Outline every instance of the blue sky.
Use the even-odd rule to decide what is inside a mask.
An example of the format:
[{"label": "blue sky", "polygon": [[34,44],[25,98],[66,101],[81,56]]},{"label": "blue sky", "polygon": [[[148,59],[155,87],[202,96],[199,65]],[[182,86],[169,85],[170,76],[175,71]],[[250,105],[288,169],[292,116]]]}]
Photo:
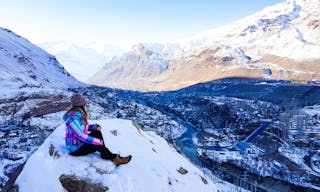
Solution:
[{"label": "blue sky", "polygon": [[45,42],[57,40],[63,40],[75,42],[81,44],[93,41],[97,41],[117,45],[126,48],[137,42],[158,42],[188,37],[232,22],[254,13],[268,6],[282,2],[282,0],[0,0],[0,27],[8,28],[13,31],[35,43]]}]

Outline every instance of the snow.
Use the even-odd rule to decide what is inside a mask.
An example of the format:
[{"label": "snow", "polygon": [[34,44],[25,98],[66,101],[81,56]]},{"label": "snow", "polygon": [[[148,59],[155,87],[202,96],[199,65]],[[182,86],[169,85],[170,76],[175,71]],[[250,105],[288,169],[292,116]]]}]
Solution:
[{"label": "snow", "polygon": [[310,161],[312,169],[318,173],[320,173],[320,151],[318,151],[317,154],[316,154],[312,156]]},{"label": "snow", "polygon": [[56,56],[63,66],[74,76],[78,79],[84,82],[101,68],[102,68],[105,63],[109,61],[115,56],[121,55],[124,51],[114,46],[103,44],[97,42],[87,43],[89,44],[80,45],[73,43],[65,41],[57,41],[53,42],[48,42],[39,44],[40,48],[41,47],[50,53]]},{"label": "snow", "polygon": [[[197,48],[214,46],[223,44],[226,45],[246,48],[247,54],[254,56],[258,56],[262,54],[270,54],[297,59],[306,58],[317,58],[320,54],[318,46],[311,46],[305,41],[301,41],[301,37],[305,36],[304,34],[312,33],[310,29],[306,28],[307,20],[310,20],[309,16],[310,12],[318,12],[315,10],[319,9],[319,2],[315,0],[305,2],[303,1],[290,1],[271,6],[261,11],[230,24],[219,28],[209,30],[205,32],[183,40],[177,41],[185,50],[189,50]],[[315,42],[319,43],[319,37],[307,35],[310,37],[310,42]],[[284,49],[284,45],[289,45],[289,46]]]},{"label": "snow", "polygon": [[[304,156],[305,158],[308,154],[309,153],[304,150],[302,150],[296,147],[290,146],[283,146],[278,149],[280,153],[289,159],[293,162],[294,162],[298,165],[302,167],[303,167],[304,170],[307,170],[311,172],[314,171],[310,169],[310,167],[305,164]],[[312,173],[319,176],[320,176],[318,173],[314,172]]]},{"label": "snow", "polygon": [[17,88],[52,88],[65,89],[71,87],[79,87],[84,85],[71,76],[59,63],[54,56],[50,55],[38,47],[32,44],[27,40],[6,29],[0,28],[0,71],[1,78],[0,85],[5,88],[8,92]]},{"label": "snow", "polygon": [[320,105],[314,105],[312,106],[307,106],[303,108],[303,111],[308,114],[313,116],[314,115],[320,115]]},{"label": "snow", "polygon": [[32,117],[24,122],[24,124],[28,124],[27,125],[40,127],[41,129],[52,130],[53,130],[59,126],[63,123],[62,119],[60,118],[65,112],[63,111],[61,112],[53,113],[41,116],[42,117]]},{"label": "snow", "polygon": [[[301,65],[308,65],[303,63],[316,61],[320,58],[320,42],[318,26],[319,21],[317,17],[320,13],[320,2],[317,0],[311,0],[307,1],[299,0],[296,1],[286,1],[266,8],[252,15],[246,17],[240,20],[222,27],[209,30],[194,36],[169,42],[159,43],[141,43],[134,45],[130,51],[106,64],[95,76],[90,78],[89,82],[98,85],[127,89],[142,90],[152,90],[159,91],[155,87],[165,85],[169,87],[163,90],[173,89],[165,83],[168,82],[176,85],[180,82],[171,82],[172,79],[176,79],[177,74],[190,72],[201,67],[214,66],[224,73],[230,76],[242,76],[241,69],[249,69],[253,71],[250,77],[257,77],[277,78],[277,70],[284,65],[279,61],[288,61],[286,69],[297,76],[304,78],[308,75],[315,76],[314,79],[318,78],[317,74],[310,72],[307,67],[300,68],[291,63],[302,63]],[[188,84],[195,84],[202,81],[192,76],[184,80]],[[266,66],[275,66],[271,69],[275,73],[265,76],[262,72]],[[280,78],[285,80],[293,78],[292,76],[284,75],[279,70]],[[226,59],[228,65],[223,65],[219,62],[219,58]],[[186,67],[194,60],[197,64],[193,67],[189,69]],[[207,60],[201,61],[205,58],[213,58],[213,62],[209,64]],[[216,77],[213,76],[208,79],[213,81]],[[214,54],[210,55],[213,51],[211,50],[217,50]]]},{"label": "snow", "polygon": [[[80,177],[89,178],[95,182],[100,182],[109,188],[109,191],[122,192],[137,191],[141,192],[146,191],[191,191],[218,191],[217,186],[200,170],[196,167],[188,160],[168,145],[166,141],[152,132],[145,132],[133,126],[131,121],[118,119],[108,119],[110,120],[93,121],[103,127],[102,132],[107,146],[113,153],[119,153],[123,156],[131,154],[133,158],[129,164],[116,168],[114,164],[110,161],[100,159],[99,154],[92,154],[80,157],[69,156],[64,148],[64,125],[59,126],[46,140],[43,144],[29,159],[15,183],[19,185],[19,192],[30,191],[36,192],[39,191],[64,191],[59,181],[59,176],[63,174],[74,174]],[[59,157],[49,156],[48,149],[51,144],[58,150]],[[183,175],[176,171],[181,167],[189,171],[187,174]],[[200,177],[206,178],[208,183],[204,184]],[[104,170],[102,174],[97,173],[97,169]],[[117,130],[117,137],[110,132]],[[224,186],[223,189],[229,189]]]}]

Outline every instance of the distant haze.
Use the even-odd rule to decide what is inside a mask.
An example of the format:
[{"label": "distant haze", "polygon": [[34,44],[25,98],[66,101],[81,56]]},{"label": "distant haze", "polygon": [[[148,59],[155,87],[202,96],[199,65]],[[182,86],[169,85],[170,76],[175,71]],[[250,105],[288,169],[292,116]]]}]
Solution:
[{"label": "distant haze", "polygon": [[125,49],[129,49],[134,44],[141,42],[160,42],[187,37],[210,29],[230,23],[238,19],[251,14],[268,6],[281,2],[281,0],[274,0],[262,1],[246,0],[242,1],[234,0],[218,1],[204,0],[200,1],[192,0],[178,0],[172,1],[168,0],[158,1],[141,0],[137,1],[124,0],[114,1],[93,0],[89,1],[85,0],[59,0],[51,1],[29,0],[14,0],[6,1],[2,0],[0,4],[0,26],[11,30],[17,33],[35,43],[39,43],[60,40],[70,41],[79,44],[85,44],[91,42],[102,42],[108,44],[112,44]]}]

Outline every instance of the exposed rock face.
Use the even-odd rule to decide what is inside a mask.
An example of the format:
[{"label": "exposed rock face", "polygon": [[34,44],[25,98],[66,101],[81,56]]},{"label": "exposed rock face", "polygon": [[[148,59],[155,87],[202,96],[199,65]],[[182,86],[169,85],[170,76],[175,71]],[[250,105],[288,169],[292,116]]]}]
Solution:
[{"label": "exposed rock face", "polygon": [[90,180],[78,178],[77,176],[73,175],[63,175],[65,174],[61,175],[59,179],[63,187],[69,192],[104,192],[108,190],[108,187],[101,185],[103,184],[98,184],[94,183]]},{"label": "exposed rock face", "polygon": [[[30,94],[23,92],[15,97],[13,98],[0,98],[0,105],[2,109],[0,112],[1,117],[6,117],[6,119],[25,120],[31,117],[37,117],[48,114],[66,110],[70,104],[67,92],[60,91],[56,91],[56,93],[48,93],[43,91],[37,92],[36,91]],[[1,118],[0,121],[1,123]]]},{"label": "exposed rock face", "polygon": [[10,179],[9,179],[4,187],[0,188],[0,191],[3,191],[1,190],[8,192],[18,192],[19,190],[17,185],[14,185],[14,183],[16,179],[22,170],[24,165],[24,163],[19,165],[18,164],[17,168],[15,168],[13,172],[8,175]]},{"label": "exposed rock face", "polygon": [[[109,62],[99,71],[90,78],[89,82],[93,83],[98,82],[108,82],[108,84],[112,84],[116,85],[119,83],[119,79],[121,79],[121,83],[129,85],[133,82],[138,83],[138,86],[143,85],[144,81],[161,74],[166,71],[168,67],[168,63],[167,54],[159,52],[147,46],[148,45],[138,44],[129,52],[118,58],[114,58],[113,60]],[[162,50],[166,48],[162,48]]]}]

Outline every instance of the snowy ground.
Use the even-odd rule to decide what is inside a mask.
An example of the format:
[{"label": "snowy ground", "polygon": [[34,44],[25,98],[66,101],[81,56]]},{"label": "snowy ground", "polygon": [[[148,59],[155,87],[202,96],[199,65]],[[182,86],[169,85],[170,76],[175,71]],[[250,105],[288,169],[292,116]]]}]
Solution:
[{"label": "snowy ground", "polygon": [[[79,177],[90,179],[95,182],[100,183],[108,187],[110,191],[122,192],[137,191],[143,192],[144,191],[193,191],[232,191],[231,187],[220,183],[217,185],[199,169],[169,146],[165,140],[152,132],[145,132],[134,127],[131,121],[116,119],[108,119],[110,120],[94,121],[103,127],[103,134],[106,144],[112,152],[119,153],[124,156],[130,154],[134,155],[132,161],[127,165],[123,165],[117,168],[111,161],[101,159],[97,153],[82,157],[75,157],[68,155],[64,148],[64,125],[59,126],[46,140],[40,148],[30,157],[16,182],[19,186],[19,192],[30,191],[36,192],[39,191],[64,191],[59,181],[59,176],[63,174],[73,174]],[[48,153],[50,145],[53,145],[60,155],[52,156]],[[178,172],[181,167],[187,170],[188,174],[182,174]]]}]

